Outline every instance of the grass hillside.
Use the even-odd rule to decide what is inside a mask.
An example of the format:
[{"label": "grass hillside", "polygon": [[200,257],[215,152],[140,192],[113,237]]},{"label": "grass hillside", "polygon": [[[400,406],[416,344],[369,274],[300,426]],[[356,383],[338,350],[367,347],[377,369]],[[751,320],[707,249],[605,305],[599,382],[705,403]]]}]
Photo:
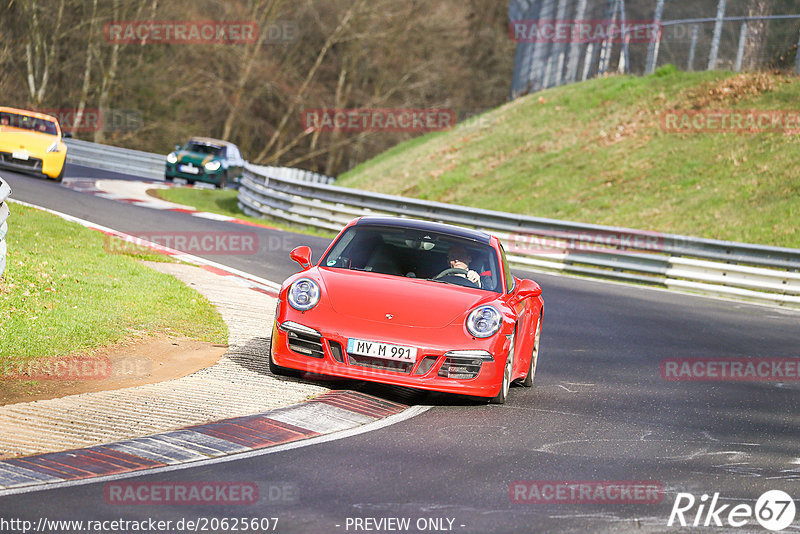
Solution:
[{"label": "grass hillside", "polygon": [[738,74],[720,72],[682,73],[666,66],[650,77],[607,77],[528,95],[457,126],[454,130],[432,134],[403,143],[342,175],[336,185],[537,216],[715,238],[800,248],[800,133],[670,133],[661,128],[661,116],[667,110],[737,109],[744,110],[800,110],[800,78],[763,74]]}]

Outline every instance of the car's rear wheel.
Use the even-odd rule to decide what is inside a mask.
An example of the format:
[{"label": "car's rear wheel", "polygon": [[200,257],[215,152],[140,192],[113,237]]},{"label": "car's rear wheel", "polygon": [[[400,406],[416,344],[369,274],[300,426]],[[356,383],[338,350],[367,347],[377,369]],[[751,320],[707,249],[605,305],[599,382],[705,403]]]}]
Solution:
[{"label": "car's rear wheel", "polygon": [[511,341],[504,369],[503,377],[500,390],[497,396],[490,398],[489,402],[493,404],[504,404],[506,401],[512,380],[512,376],[514,355],[516,331],[516,327],[510,341]]},{"label": "car's rear wheel", "polygon": [[539,342],[541,330],[542,315],[540,315],[537,326],[531,358],[530,364],[527,376],[521,381],[521,385],[525,387],[532,387],[538,361],[539,347]]},{"label": "car's rear wheel", "polygon": [[169,176],[165,176],[165,181],[168,182],[172,183],[174,179],[174,177]]},{"label": "car's rear wheel", "polygon": [[278,365],[273,361],[271,348],[272,346],[272,341],[271,336],[268,345],[267,350],[269,366],[269,370],[273,375],[291,377],[296,378],[300,378],[302,373],[297,370],[284,367]]},{"label": "car's rear wheel", "polygon": [[194,186],[195,182],[194,180],[187,180],[187,185],[192,186]]}]

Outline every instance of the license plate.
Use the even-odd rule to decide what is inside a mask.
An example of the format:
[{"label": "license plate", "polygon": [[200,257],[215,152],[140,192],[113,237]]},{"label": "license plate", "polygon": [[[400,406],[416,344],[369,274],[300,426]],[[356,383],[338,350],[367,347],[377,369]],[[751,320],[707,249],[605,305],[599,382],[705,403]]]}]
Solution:
[{"label": "license plate", "polygon": [[185,173],[192,174],[198,174],[199,172],[199,168],[191,165],[180,165],[179,168],[180,171]]},{"label": "license plate", "polygon": [[359,339],[349,338],[347,345],[347,350],[350,354],[366,356],[405,362],[416,362],[417,348],[372,341],[368,341]]},{"label": "license plate", "polygon": [[12,156],[14,159],[25,160],[25,161],[29,160],[29,154],[25,152],[14,152],[13,151]]}]

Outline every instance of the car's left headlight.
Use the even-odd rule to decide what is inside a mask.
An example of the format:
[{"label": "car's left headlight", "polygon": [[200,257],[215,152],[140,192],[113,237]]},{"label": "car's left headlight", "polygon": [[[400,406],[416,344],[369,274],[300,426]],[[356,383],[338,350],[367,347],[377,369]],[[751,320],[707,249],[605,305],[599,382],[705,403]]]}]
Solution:
[{"label": "car's left headlight", "polygon": [[47,153],[55,153],[59,152],[59,149],[58,142],[53,142],[47,149]]},{"label": "car's left headlight", "polygon": [[217,160],[206,163],[204,166],[206,170],[211,171],[215,171],[221,168],[221,162]]},{"label": "car's left headlight", "polygon": [[469,333],[475,337],[480,338],[486,338],[491,336],[498,332],[502,323],[502,316],[500,312],[492,306],[486,305],[474,309],[468,316],[466,322],[466,327]]},{"label": "car's left headlight", "polygon": [[299,311],[306,311],[311,309],[319,302],[320,296],[320,289],[318,284],[314,281],[308,278],[300,278],[291,285],[288,291],[288,301],[293,308]]},{"label": "car's left headlight", "polygon": [[167,162],[171,164],[177,163],[178,159],[177,155],[173,152],[174,153],[169,153],[166,158]]}]

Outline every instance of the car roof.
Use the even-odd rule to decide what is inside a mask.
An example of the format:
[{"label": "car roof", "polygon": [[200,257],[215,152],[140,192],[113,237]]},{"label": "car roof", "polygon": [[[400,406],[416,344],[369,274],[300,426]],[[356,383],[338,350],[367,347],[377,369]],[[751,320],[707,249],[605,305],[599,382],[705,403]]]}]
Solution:
[{"label": "car roof", "polygon": [[235,146],[233,143],[226,141],[213,138],[203,137],[191,137],[189,141],[192,142],[196,142],[202,144],[214,145],[219,146]]},{"label": "car roof", "polygon": [[357,220],[356,225],[385,226],[391,227],[408,228],[418,230],[444,233],[490,245],[491,236],[483,232],[452,225],[414,219],[395,217],[369,216],[365,216]]},{"label": "car roof", "polygon": [[0,112],[5,112],[29,116],[35,118],[49,120],[58,124],[58,119],[51,115],[30,110],[25,110],[16,108],[8,107],[0,107]]}]

